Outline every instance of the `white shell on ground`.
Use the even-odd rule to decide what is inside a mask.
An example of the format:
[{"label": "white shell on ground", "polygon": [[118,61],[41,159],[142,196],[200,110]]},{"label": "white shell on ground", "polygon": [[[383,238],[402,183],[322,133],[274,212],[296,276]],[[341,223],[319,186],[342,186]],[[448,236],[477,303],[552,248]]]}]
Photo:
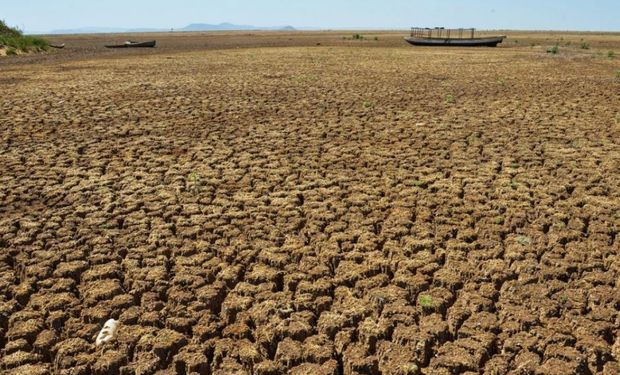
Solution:
[{"label": "white shell on ground", "polygon": [[113,319],[109,319],[104,325],[102,329],[99,333],[96,339],[96,346],[99,346],[108,342],[112,340],[116,335],[118,328],[119,321]]}]

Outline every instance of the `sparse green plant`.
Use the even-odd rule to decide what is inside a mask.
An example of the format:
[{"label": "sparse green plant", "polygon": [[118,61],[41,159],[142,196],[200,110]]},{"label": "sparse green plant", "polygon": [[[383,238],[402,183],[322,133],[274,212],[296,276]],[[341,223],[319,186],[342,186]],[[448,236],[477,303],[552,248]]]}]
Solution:
[{"label": "sparse green plant", "polygon": [[617,70],[616,73],[616,78],[620,78],[620,70]]},{"label": "sparse green plant", "polygon": [[562,304],[566,304],[568,301],[568,296],[566,295],[562,295],[560,298],[560,300]]},{"label": "sparse green plant", "polygon": [[6,55],[8,56],[12,56],[17,55],[17,53],[16,49],[12,47],[8,47],[6,50]]},{"label": "sparse green plant", "polygon": [[560,45],[556,44],[552,47],[548,48],[546,52],[552,54],[558,54],[560,50],[559,51],[559,46]]},{"label": "sparse green plant", "polygon": [[609,50],[607,54],[608,58],[612,59],[615,58],[615,52],[613,50]]},{"label": "sparse green plant", "polygon": [[422,294],[418,297],[418,304],[423,307],[426,308],[432,308],[434,307],[434,303],[433,299],[430,295]]},{"label": "sparse green plant", "polygon": [[581,49],[588,50],[590,49],[590,45],[586,42],[582,42],[580,46]]},{"label": "sparse green plant", "polygon": [[352,39],[355,40],[363,40],[364,38],[364,36],[358,33],[354,34],[353,33]]},{"label": "sparse green plant", "polygon": [[500,225],[504,224],[504,218],[503,216],[499,216],[497,217],[496,217],[494,221],[496,223],[494,224]]},{"label": "sparse green plant", "polygon": [[620,112],[618,112],[617,114],[616,112],[616,116],[615,119],[617,124],[620,124]]},{"label": "sparse green plant", "polygon": [[201,179],[199,174],[195,172],[191,172],[189,176],[187,186],[188,186],[188,190],[195,194],[199,193],[201,189]]},{"label": "sparse green plant", "polygon": [[571,41],[567,41],[564,45],[568,47],[569,46],[571,45]]},{"label": "sparse green plant", "polygon": [[513,190],[516,190],[519,186],[519,185],[518,181],[517,181],[513,179],[512,181],[511,179],[510,185]]},{"label": "sparse green plant", "polygon": [[446,97],[445,102],[449,104],[451,104],[455,102],[455,99],[453,95],[452,94],[448,94]]},{"label": "sparse green plant", "polygon": [[379,39],[378,36],[375,36],[374,39],[376,41],[380,40]]},{"label": "sparse green plant", "polygon": [[501,85],[505,85],[505,80],[503,78],[499,78],[497,81],[498,84]]},{"label": "sparse green plant", "polygon": [[575,148],[576,149],[581,149],[583,146],[583,140],[578,139],[571,141],[571,147]]},{"label": "sparse green plant", "polygon": [[366,108],[370,108],[372,105],[372,103],[368,101],[364,101],[363,103],[363,107]]},{"label": "sparse green plant", "polygon": [[471,133],[466,139],[466,141],[465,141],[468,146],[478,143],[479,139],[476,133]]},{"label": "sparse green plant", "polygon": [[519,168],[520,166],[520,164],[518,163],[514,162],[509,165],[509,166],[514,169]]},{"label": "sparse green plant", "polygon": [[531,243],[531,238],[527,236],[521,235],[516,237],[516,241],[520,244],[524,246],[530,245]]}]

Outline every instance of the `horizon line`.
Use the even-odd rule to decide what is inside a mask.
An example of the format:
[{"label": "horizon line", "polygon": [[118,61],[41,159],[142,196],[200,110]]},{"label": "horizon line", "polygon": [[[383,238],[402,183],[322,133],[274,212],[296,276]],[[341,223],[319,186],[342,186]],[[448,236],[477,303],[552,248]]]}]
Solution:
[{"label": "horizon line", "polygon": [[[26,30],[23,34],[30,35],[61,35],[98,34],[140,33],[181,33],[204,32],[248,32],[252,31],[273,32],[306,32],[353,31],[408,31],[413,27],[363,27],[327,28],[296,26],[291,25],[271,26],[233,25],[240,26],[252,27],[252,29],[197,30],[182,30],[193,23],[188,25],[180,28],[136,27],[127,28],[117,27],[90,26],[62,29],[57,29],[46,31],[36,31]],[[593,33],[620,34],[620,30],[588,29],[555,29],[533,28],[474,28],[478,31],[499,31],[530,32]],[[85,29],[115,29],[115,31],[108,31],[76,32],[60,33],[60,31],[77,31]],[[277,28],[293,27],[294,30],[277,29]],[[216,26],[228,23],[222,23],[220,24],[209,24]]]}]

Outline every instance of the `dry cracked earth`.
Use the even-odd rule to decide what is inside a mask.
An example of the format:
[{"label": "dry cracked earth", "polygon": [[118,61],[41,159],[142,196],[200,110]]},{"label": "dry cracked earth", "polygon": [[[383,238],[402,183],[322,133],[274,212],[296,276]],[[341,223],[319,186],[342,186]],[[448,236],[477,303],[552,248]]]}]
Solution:
[{"label": "dry cracked earth", "polygon": [[[428,49],[396,45],[380,47],[365,42],[356,45],[271,47],[112,55],[78,57],[21,64],[18,58],[0,66],[0,370],[7,374],[257,374],[620,374],[620,347],[620,107],[620,60],[568,48],[555,57],[538,48]],[[94,345],[95,336],[109,317],[121,321],[116,339],[100,348]]]}]

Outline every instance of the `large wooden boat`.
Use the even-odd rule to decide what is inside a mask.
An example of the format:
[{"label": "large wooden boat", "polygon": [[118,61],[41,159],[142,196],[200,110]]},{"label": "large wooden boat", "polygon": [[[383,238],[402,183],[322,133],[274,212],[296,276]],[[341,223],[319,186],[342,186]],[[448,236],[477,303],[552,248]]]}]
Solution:
[{"label": "large wooden boat", "polygon": [[478,47],[482,46],[491,47],[495,47],[507,37],[502,35],[498,36],[491,36],[475,37],[475,28],[465,29],[425,28],[411,28],[411,36],[404,38],[408,43],[417,46],[449,46],[472,47]]},{"label": "large wooden boat", "polygon": [[130,48],[151,47],[155,47],[157,41],[153,40],[151,41],[140,42],[130,41],[126,41],[125,43],[114,45],[107,45],[104,47],[109,48]]}]

